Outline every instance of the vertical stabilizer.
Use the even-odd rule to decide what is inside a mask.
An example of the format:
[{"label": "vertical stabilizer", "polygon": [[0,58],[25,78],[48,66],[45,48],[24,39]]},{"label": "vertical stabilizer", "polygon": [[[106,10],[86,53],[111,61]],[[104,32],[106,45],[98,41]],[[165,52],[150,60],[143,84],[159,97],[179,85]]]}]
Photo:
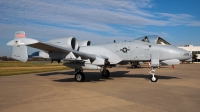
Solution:
[{"label": "vertical stabilizer", "polygon": [[27,45],[26,47],[22,41],[20,41],[20,39],[25,38],[26,38],[25,32],[23,31],[17,31],[16,33],[15,31],[15,35],[14,39],[17,39],[14,43],[13,47],[12,58],[18,60],[23,61],[21,62],[26,62],[28,60],[27,47]]},{"label": "vertical stabilizer", "polygon": [[26,62],[28,60],[27,47],[28,46],[20,45],[14,45],[13,47],[12,58],[18,60],[23,61],[21,62]]}]

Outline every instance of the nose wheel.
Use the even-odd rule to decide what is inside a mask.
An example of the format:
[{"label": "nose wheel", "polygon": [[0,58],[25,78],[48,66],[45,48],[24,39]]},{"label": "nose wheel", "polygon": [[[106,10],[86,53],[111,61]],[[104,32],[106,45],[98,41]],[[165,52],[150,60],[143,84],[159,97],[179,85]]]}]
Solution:
[{"label": "nose wheel", "polygon": [[157,82],[158,79],[157,76],[153,75],[155,76],[151,76],[150,78],[151,82]]},{"label": "nose wheel", "polygon": [[152,75],[150,78],[150,81],[153,82],[157,82],[158,79],[156,75],[155,74],[155,69],[152,67],[150,72],[148,73]]}]

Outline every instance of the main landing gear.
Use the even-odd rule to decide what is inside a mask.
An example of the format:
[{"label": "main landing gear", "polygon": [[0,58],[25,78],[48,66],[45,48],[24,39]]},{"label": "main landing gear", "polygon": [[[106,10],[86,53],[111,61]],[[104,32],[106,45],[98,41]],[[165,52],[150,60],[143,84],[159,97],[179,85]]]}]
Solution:
[{"label": "main landing gear", "polygon": [[105,77],[109,77],[110,73],[109,70],[105,69],[109,66],[110,66],[110,62],[107,60],[105,60],[104,65],[100,71],[102,76]]},{"label": "main landing gear", "polygon": [[132,65],[131,68],[137,68],[139,66],[135,65]]},{"label": "main landing gear", "polygon": [[131,68],[138,68],[139,62],[130,62],[131,66]]},{"label": "main landing gear", "polygon": [[103,67],[101,68],[103,68],[100,72],[103,77],[109,77],[110,74],[109,70],[107,70],[105,66]]},{"label": "main landing gear", "polygon": [[77,82],[83,82],[85,79],[85,75],[82,71],[84,70],[77,70],[76,68],[77,73],[75,75],[75,77],[74,77]]},{"label": "main landing gear", "polygon": [[[75,75],[74,79],[76,80],[74,81],[80,82],[84,82],[85,78],[85,73],[84,75],[83,70],[78,70],[76,74]],[[108,69],[107,71],[107,69],[103,67],[103,70],[100,72],[103,77],[109,77],[110,73]]]},{"label": "main landing gear", "polygon": [[151,67],[151,71],[148,73],[152,75],[151,77],[150,75],[150,81],[153,82],[157,82],[158,79],[156,75],[155,77],[155,71],[154,67]]},{"label": "main landing gear", "polygon": [[[83,69],[75,69],[76,73],[74,79],[76,80],[74,81],[80,82],[84,82],[85,78],[85,74],[83,73]],[[104,77],[109,77],[110,75],[110,74],[109,70],[105,69],[109,66],[110,66],[110,62],[107,60],[106,59],[104,65],[100,71],[101,75]]]}]

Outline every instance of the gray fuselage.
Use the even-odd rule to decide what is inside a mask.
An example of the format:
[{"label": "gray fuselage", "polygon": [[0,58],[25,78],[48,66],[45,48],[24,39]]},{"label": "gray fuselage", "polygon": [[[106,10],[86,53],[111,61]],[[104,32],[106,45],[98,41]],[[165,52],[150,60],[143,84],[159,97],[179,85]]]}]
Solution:
[{"label": "gray fuselage", "polygon": [[90,54],[94,54],[100,56],[106,56],[111,62],[116,63],[120,61],[147,61],[151,60],[151,55],[153,54],[157,54],[159,55],[159,59],[160,61],[165,60],[174,59],[185,60],[191,58],[191,53],[189,53],[189,52],[171,45],[154,44],[146,42],[139,41],[135,40],[135,41],[130,42],[112,43],[100,45],[88,46],[84,47],[80,47],[79,51]]}]

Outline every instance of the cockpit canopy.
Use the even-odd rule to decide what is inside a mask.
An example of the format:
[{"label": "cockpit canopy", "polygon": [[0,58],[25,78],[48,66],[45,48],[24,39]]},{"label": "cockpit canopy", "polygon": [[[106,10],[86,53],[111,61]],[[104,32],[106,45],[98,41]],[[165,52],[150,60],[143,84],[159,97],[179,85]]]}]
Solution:
[{"label": "cockpit canopy", "polygon": [[145,42],[157,44],[167,45],[171,45],[171,44],[162,38],[156,35],[149,35],[151,36],[146,36],[135,39],[135,40],[139,40]]}]

